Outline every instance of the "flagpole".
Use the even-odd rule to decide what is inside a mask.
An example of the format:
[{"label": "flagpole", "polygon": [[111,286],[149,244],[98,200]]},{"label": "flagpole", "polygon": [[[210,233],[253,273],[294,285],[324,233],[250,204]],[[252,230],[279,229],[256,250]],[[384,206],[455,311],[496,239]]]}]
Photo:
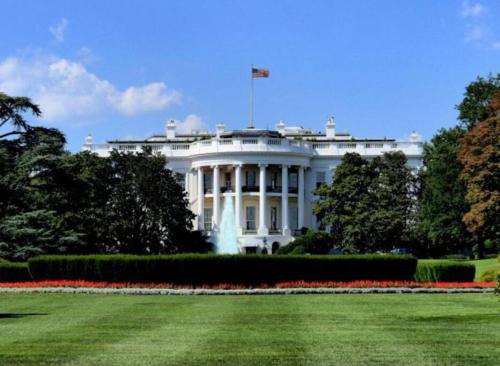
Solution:
[{"label": "flagpole", "polygon": [[253,86],[253,64],[251,64],[250,77],[250,108],[249,115],[250,113],[249,119],[249,123],[248,128],[254,128],[254,120],[253,122],[254,116],[254,105]]}]

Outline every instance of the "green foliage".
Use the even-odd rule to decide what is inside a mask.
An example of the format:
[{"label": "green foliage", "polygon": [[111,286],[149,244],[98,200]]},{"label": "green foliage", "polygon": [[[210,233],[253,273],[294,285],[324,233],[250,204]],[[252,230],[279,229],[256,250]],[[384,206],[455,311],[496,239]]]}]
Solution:
[{"label": "green foliage", "polygon": [[157,282],[194,285],[229,283],[251,285],[270,284],[286,281],[330,281],[373,280],[409,280],[413,278],[417,262],[415,258],[408,256],[359,255],[355,256],[318,256],[314,255],[300,256],[242,255],[220,255],[183,254],[170,256],[100,255],[78,256],[42,256],[28,259],[29,269],[35,280],[48,280],[74,279],[117,282]]},{"label": "green foliage", "polygon": [[449,261],[443,260],[444,261],[422,262],[418,262],[415,274],[415,280],[418,282],[470,282],[474,281],[475,271],[475,267],[473,264]]},{"label": "green foliage", "polygon": [[490,103],[494,94],[500,90],[500,73],[495,76],[490,74],[487,78],[479,77],[468,85],[462,101],[457,107],[459,114],[458,118],[462,123],[466,129],[470,130],[480,121],[482,121],[493,115],[487,107]]},{"label": "green foliage", "polygon": [[65,230],[59,226],[59,220],[54,211],[42,210],[35,210],[7,217],[0,221],[0,255],[6,258],[17,261],[26,259],[33,256],[46,253],[56,253],[75,252],[74,248],[81,245],[79,234],[71,230]]},{"label": "green foliage", "polygon": [[346,251],[356,253],[373,252],[381,250],[386,251],[392,249],[394,245],[401,246],[408,242],[414,221],[414,200],[412,196],[416,186],[411,169],[406,166],[406,156],[401,152],[386,153],[381,157],[368,161],[356,153],[345,154],[340,165],[336,169],[332,185],[323,185],[315,191],[320,197],[313,210],[324,225],[330,225],[334,244]]},{"label": "green foliage", "polygon": [[16,135],[20,135],[32,128],[25,119],[23,115],[27,112],[31,112],[35,116],[41,116],[41,111],[37,105],[32,103],[30,99],[25,97],[12,97],[1,92],[0,93],[0,128],[8,124],[12,124],[13,130],[0,134],[0,139]]},{"label": "green foliage", "polygon": [[112,239],[110,244],[115,252],[139,254],[160,253],[175,253],[183,250],[177,245],[185,241],[195,216],[188,208],[188,201],[182,187],[177,183],[173,174],[166,166],[166,160],[164,156],[152,155],[150,150],[135,154],[125,154],[114,151],[110,157],[112,179],[110,196],[107,203],[109,210],[109,234]]},{"label": "green foliage", "polygon": [[317,232],[313,230],[309,229],[305,234],[298,237],[292,242],[279,248],[276,254],[328,254],[333,246],[333,239],[329,233],[323,232]]},{"label": "green foliage", "polygon": [[466,189],[464,184],[458,179],[463,167],[456,157],[459,146],[459,141],[464,132],[460,127],[441,130],[432,138],[431,142],[424,145],[424,163],[426,170],[422,175],[422,187],[419,205],[417,231],[420,242],[415,249],[418,254],[436,256],[463,251],[470,246],[471,237],[468,233],[462,220],[463,215],[467,212],[468,206],[465,200]]},{"label": "green foliage", "polygon": [[480,276],[480,281],[483,282],[495,282],[497,277],[500,275],[500,267],[496,268],[490,269],[484,271]]},{"label": "green foliage", "polygon": [[27,263],[12,263],[5,261],[0,261],[0,282],[18,282],[31,281],[32,278],[29,272]]}]

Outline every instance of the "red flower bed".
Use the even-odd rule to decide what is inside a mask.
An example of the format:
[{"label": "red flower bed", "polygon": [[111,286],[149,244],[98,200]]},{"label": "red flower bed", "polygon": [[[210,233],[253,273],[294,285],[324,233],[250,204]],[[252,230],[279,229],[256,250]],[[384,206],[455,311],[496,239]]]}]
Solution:
[{"label": "red flower bed", "polygon": [[[326,282],[315,282],[295,281],[293,282],[282,282],[272,286],[264,284],[257,288],[361,288],[384,288],[393,287],[416,288],[495,288],[495,282],[447,282],[425,283],[406,281],[363,281],[341,282],[328,281]],[[177,285],[166,283],[157,284],[151,283],[124,283],[96,282],[81,280],[52,280],[50,281],[12,282],[0,283],[0,288],[26,288],[49,287],[75,287],[98,288],[169,288],[177,289],[186,288],[215,289],[243,289],[248,287],[243,285],[223,284],[212,286],[199,286]]]}]

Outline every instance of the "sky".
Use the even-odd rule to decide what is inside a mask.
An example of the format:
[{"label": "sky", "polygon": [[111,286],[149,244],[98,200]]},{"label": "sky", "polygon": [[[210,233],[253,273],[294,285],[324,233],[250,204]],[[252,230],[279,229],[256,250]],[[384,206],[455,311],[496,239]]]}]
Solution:
[{"label": "sky", "polygon": [[0,18],[0,91],[13,95],[28,96],[42,108],[43,116],[36,124],[58,128],[66,134],[69,150],[77,152],[90,132],[97,143],[112,139],[144,138],[156,133],[164,133],[165,121],[175,119],[182,132],[192,128],[213,130],[216,123],[225,123],[227,129],[246,128],[249,117],[250,65],[270,69],[270,78],[254,80],[255,125],[259,128],[273,128],[280,119],[288,125],[308,127],[316,131],[323,130],[328,116],[335,116],[338,131],[350,133],[359,138],[405,138],[415,129],[426,141],[441,128],[456,125],[456,106],[461,101],[466,85],[479,76],[500,72],[500,21],[500,0],[437,0],[261,1],[222,0],[130,1],[44,1],[2,0]]}]

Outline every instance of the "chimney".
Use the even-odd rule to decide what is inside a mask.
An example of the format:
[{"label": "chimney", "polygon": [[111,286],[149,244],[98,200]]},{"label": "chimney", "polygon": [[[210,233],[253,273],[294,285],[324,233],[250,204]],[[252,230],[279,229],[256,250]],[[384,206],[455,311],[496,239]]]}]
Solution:
[{"label": "chimney", "polygon": [[93,145],[93,137],[90,133],[85,139],[85,145],[88,146]]},{"label": "chimney", "polygon": [[326,127],[326,137],[329,138],[335,138],[335,134],[336,134],[335,130],[336,128],[336,124],[333,116],[332,116],[327,120]]},{"label": "chimney", "polygon": [[220,123],[216,124],[216,137],[219,138],[220,138],[220,135],[224,132],[225,128],[225,125],[223,123]]},{"label": "chimney", "polygon": [[167,122],[166,127],[166,136],[167,140],[171,140],[175,139],[176,133],[176,124],[174,120],[171,120]]},{"label": "chimney", "polygon": [[283,120],[280,120],[275,126],[276,130],[282,135],[286,134],[285,133],[285,124]]}]

